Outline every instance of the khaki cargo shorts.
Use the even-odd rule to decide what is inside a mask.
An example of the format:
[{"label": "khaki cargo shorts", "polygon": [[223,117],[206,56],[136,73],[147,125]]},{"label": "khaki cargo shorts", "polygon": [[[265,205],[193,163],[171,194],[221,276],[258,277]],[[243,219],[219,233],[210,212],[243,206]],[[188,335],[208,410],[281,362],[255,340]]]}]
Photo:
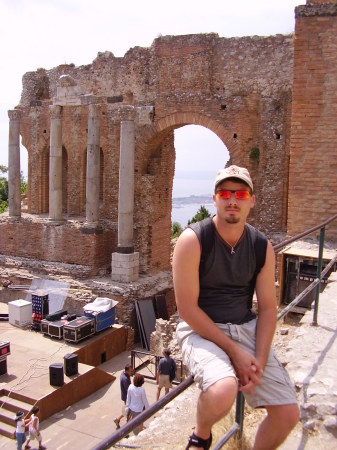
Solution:
[{"label": "khaki cargo shorts", "polygon": [[[203,338],[192,330],[183,320],[178,324],[176,333],[178,342],[182,350],[183,361],[202,391],[206,391],[211,385],[224,378],[231,377],[236,378],[236,374],[229,358],[225,352],[214,343]],[[261,381],[261,384],[254,387],[255,394],[244,392],[247,403],[253,408],[276,405],[297,404],[296,394],[292,383],[287,372],[276,357],[273,350],[271,348]],[[217,326],[242,348],[254,355],[255,355],[255,340],[256,318],[242,325],[227,324],[217,324]]]},{"label": "khaki cargo shorts", "polygon": [[159,374],[158,387],[161,388],[172,388],[172,384],[171,384],[169,375],[161,374]]}]

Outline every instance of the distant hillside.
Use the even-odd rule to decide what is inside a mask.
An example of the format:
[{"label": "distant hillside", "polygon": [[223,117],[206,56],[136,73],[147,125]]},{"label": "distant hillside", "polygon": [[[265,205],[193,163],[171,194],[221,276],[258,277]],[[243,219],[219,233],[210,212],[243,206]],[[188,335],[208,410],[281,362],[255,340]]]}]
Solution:
[{"label": "distant hillside", "polygon": [[182,205],[191,204],[198,204],[203,205],[212,203],[212,196],[210,195],[201,195],[195,196],[197,195],[191,195],[193,196],[185,197],[181,197],[173,198],[172,200],[173,206],[178,207]]}]

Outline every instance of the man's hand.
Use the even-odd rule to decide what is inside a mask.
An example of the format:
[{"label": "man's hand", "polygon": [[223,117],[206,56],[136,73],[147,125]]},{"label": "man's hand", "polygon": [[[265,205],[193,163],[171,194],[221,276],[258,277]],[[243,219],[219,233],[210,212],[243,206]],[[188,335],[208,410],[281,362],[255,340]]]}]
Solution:
[{"label": "man's hand", "polygon": [[234,355],[231,356],[231,360],[233,364],[236,374],[239,380],[239,391],[247,391],[254,395],[254,386],[261,383],[261,379],[263,372],[262,368],[258,362],[255,357],[248,352],[242,349],[238,348]]},{"label": "man's hand", "polygon": [[254,386],[260,384],[261,384],[261,378],[263,374],[263,370],[262,369],[258,371],[257,370],[256,366],[252,363],[250,370],[251,374],[252,372],[252,377],[251,377],[246,385],[241,385],[238,389],[243,392],[248,391],[251,395],[255,394]]}]

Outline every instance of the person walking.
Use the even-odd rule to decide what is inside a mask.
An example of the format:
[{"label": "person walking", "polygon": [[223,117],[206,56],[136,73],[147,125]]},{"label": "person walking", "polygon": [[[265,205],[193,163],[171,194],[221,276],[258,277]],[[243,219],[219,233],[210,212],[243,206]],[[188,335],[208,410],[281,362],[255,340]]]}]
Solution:
[{"label": "person walking", "polygon": [[171,383],[175,377],[176,369],[176,364],[174,359],[170,357],[171,351],[167,348],[163,348],[163,358],[160,359],[158,366],[156,380],[157,384],[158,384],[156,400],[158,401],[160,396],[161,389],[164,387],[165,389],[165,395],[169,394],[168,393],[170,388],[173,388]]},{"label": "person walking", "polygon": [[[123,372],[121,373],[120,378],[120,384],[121,398],[124,403],[124,409],[126,408],[125,407],[127,396],[128,389],[131,383],[131,378],[133,371],[132,365],[130,364],[126,364]],[[120,423],[123,417],[125,416],[127,421],[129,420],[128,415],[129,414],[121,412],[123,413],[118,417],[114,419],[114,423],[116,424],[116,429],[120,429]]]},{"label": "person walking", "polygon": [[[173,278],[176,301],[180,318],[176,333],[178,342],[182,350],[183,361],[193,375],[201,390],[197,406],[197,421],[194,433],[190,436],[186,449],[209,449],[212,441],[212,426],[229,412],[239,390],[243,392],[249,405],[254,408],[265,408],[267,414],[257,430],[253,450],[274,450],[281,444],[299,420],[299,411],[294,388],[285,369],[277,359],[271,347],[277,319],[275,280],[275,257],[272,245],[262,233],[247,223],[247,217],[255,202],[252,179],[247,169],[233,165],[218,171],[215,179],[213,201],[216,208],[215,216],[192,225],[183,231],[176,244],[173,256]],[[252,310],[252,299],[256,290],[258,309],[257,317]]]},{"label": "person walking", "polygon": [[38,449],[42,450],[46,448],[46,447],[42,445],[42,438],[41,434],[39,430],[39,416],[38,418],[39,408],[35,405],[32,410],[32,413],[30,417],[26,422],[26,426],[28,426],[29,432],[29,436],[27,442],[24,449],[28,449],[32,448],[29,445],[30,441],[35,439],[38,441],[39,445]]},{"label": "person walking", "polygon": [[17,450],[22,450],[22,446],[26,440],[25,427],[25,425],[24,412],[20,411],[17,411],[14,420],[16,422],[16,426],[15,437],[17,445]]},{"label": "person walking", "polygon": [[[136,373],[133,378],[133,384],[130,385],[127,394],[126,406],[129,408],[130,419],[138,416],[143,410],[148,408],[149,406],[145,390],[143,386],[144,382],[144,377],[142,374]],[[139,432],[143,430],[143,424],[142,424],[134,430],[134,434],[138,434]]]}]

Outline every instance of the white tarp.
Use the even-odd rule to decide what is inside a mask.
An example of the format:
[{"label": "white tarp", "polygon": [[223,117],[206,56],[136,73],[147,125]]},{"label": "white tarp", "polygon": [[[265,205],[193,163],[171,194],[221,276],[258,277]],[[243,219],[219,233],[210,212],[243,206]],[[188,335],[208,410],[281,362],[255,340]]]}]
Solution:
[{"label": "white tarp", "polygon": [[118,301],[113,300],[109,298],[103,297],[97,297],[94,301],[94,302],[88,304],[83,307],[84,311],[89,312],[95,312],[100,313],[105,312],[116,306],[118,303]]}]

